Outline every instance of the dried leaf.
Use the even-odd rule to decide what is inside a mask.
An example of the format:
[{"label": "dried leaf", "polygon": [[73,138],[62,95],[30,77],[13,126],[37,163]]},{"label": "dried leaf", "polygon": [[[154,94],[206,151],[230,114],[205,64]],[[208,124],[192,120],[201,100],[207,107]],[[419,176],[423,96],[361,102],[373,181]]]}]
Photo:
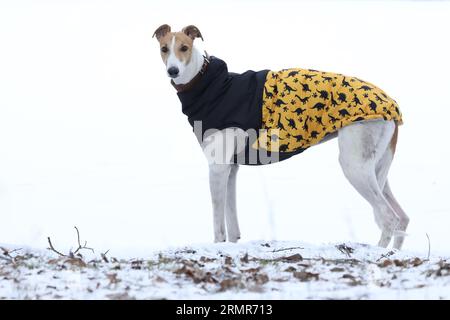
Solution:
[{"label": "dried leaf", "polygon": [[130,296],[127,291],[123,293],[121,293],[107,294],[106,297],[112,300],[135,300],[135,298]]},{"label": "dried leaf", "polygon": [[392,260],[388,259],[385,260],[377,265],[381,268],[384,268],[392,265],[393,264]]},{"label": "dried leaf", "polygon": [[228,278],[230,279],[226,279],[220,282],[220,290],[218,291],[225,291],[231,288],[241,287],[241,282],[239,279],[235,278]]},{"label": "dried leaf", "polygon": [[78,258],[69,258],[65,259],[64,263],[67,263],[73,266],[82,267],[86,267],[87,265],[82,259]]},{"label": "dried leaf", "polygon": [[344,268],[340,267],[335,267],[329,270],[332,272],[344,272],[345,270]]},{"label": "dried leaf", "polygon": [[303,257],[299,254],[294,254],[294,255],[283,257],[275,259],[275,260],[279,260],[285,262],[291,263],[298,262],[303,260]]},{"label": "dried leaf", "polygon": [[230,265],[232,264],[233,260],[230,256],[226,256],[225,259],[224,264],[226,265]]},{"label": "dried leaf", "polygon": [[393,259],[393,264],[394,262],[395,266],[400,267],[407,267],[407,262],[404,260],[395,259],[394,261]]},{"label": "dried leaf", "polygon": [[112,284],[116,284],[122,281],[118,278],[117,277],[117,273],[113,273],[111,274],[107,274],[106,276],[109,280],[111,285]]},{"label": "dried leaf", "polygon": [[239,270],[242,272],[249,273],[256,273],[260,271],[261,269],[261,267],[258,267],[256,268],[243,269]]},{"label": "dried leaf", "polygon": [[283,271],[288,272],[295,272],[297,269],[295,267],[291,266],[288,267],[288,268]]},{"label": "dried leaf", "polygon": [[201,262],[206,263],[216,261],[216,259],[214,258],[210,258],[203,256],[198,260]]},{"label": "dried leaf", "polygon": [[345,274],[341,277],[344,279],[348,279],[351,280],[348,284],[352,286],[362,285],[362,282],[360,280],[356,279],[356,277],[350,274]]},{"label": "dried leaf", "polygon": [[307,281],[316,280],[316,281],[319,280],[319,275],[318,273],[314,273],[301,271],[302,272],[295,272],[294,271],[293,276],[303,282]]},{"label": "dried leaf", "polygon": [[409,262],[415,267],[416,267],[422,264],[423,264],[424,261],[417,257],[413,259]]},{"label": "dried leaf", "polygon": [[161,276],[157,276],[155,279],[156,282],[162,283],[166,283],[167,281],[163,278]]},{"label": "dried leaf", "polygon": [[269,278],[267,274],[263,273],[256,273],[252,278],[252,279],[256,284],[261,285],[267,283],[269,280]]}]

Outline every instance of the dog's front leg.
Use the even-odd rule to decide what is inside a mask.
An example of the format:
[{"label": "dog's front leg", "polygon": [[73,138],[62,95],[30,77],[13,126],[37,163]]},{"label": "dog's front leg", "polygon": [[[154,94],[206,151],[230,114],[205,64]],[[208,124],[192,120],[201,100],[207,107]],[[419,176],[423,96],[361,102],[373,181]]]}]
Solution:
[{"label": "dog's front leg", "polygon": [[237,216],[236,195],[236,182],[237,174],[239,166],[236,164],[232,164],[230,170],[230,174],[228,179],[226,197],[226,216],[227,230],[228,238],[230,242],[237,242],[240,238],[240,233]]},{"label": "dog's front leg", "polygon": [[240,233],[237,220],[236,205],[236,177],[238,165],[233,164],[232,160],[236,150],[240,152],[242,147],[245,147],[245,133],[242,129],[228,128],[214,133],[209,136],[202,142],[203,151],[209,162],[209,176],[213,210],[215,242],[221,242],[226,241],[225,228],[225,222],[226,220],[229,240],[235,242],[239,239]]},{"label": "dog's front leg", "polygon": [[213,211],[214,229],[214,242],[222,242],[226,241],[225,226],[225,218],[226,198],[228,179],[230,175],[231,165],[229,164],[209,164],[209,176],[210,188],[212,200]]}]

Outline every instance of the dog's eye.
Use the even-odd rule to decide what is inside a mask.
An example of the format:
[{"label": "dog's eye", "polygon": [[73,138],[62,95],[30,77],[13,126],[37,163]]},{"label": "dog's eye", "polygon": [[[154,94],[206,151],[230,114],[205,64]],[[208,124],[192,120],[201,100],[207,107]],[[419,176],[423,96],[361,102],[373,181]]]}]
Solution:
[{"label": "dog's eye", "polygon": [[168,52],[168,48],[166,47],[162,47],[161,50],[161,52],[166,53]]},{"label": "dog's eye", "polygon": [[184,45],[179,49],[183,52],[185,52],[189,49],[188,46]]}]

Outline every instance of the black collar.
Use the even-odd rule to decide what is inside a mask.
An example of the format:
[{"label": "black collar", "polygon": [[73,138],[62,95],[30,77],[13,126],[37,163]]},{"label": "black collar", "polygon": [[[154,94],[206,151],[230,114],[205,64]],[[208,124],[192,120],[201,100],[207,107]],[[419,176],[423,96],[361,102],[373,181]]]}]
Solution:
[{"label": "black collar", "polygon": [[209,56],[205,50],[204,60],[203,64],[199,72],[191,81],[185,84],[175,84],[173,80],[171,80],[171,83],[177,91],[178,92],[182,92],[190,90],[201,78],[206,71],[207,68],[210,62],[210,60]]}]

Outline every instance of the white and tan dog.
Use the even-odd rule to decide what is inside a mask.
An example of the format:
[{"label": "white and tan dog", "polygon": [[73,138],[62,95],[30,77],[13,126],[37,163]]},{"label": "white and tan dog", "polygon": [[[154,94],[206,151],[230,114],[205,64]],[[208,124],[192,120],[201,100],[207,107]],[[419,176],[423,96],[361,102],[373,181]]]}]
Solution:
[{"label": "white and tan dog", "polygon": [[[405,233],[409,219],[392,194],[387,177],[390,166],[394,156],[398,134],[398,127],[395,121],[376,120],[374,121],[362,121],[343,127],[322,141],[328,140],[337,136],[339,147],[339,160],[345,176],[354,187],[372,206],[376,222],[381,230],[381,236],[378,245],[382,247],[387,247],[394,236],[394,247],[400,249],[403,243]],[[209,172],[210,188],[212,199],[214,223],[214,238],[216,242],[226,241],[226,231],[230,242],[236,242],[240,237],[236,206],[236,177],[239,166],[233,160],[234,155],[240,151],[245,144],[246,132],[240,128],[230,127],[219,131],[200,141],[202,147],[209,160]],[[194,26],[185,27],[181,32],[171,32],[170,26],[162,25],[154,33],[160,45],[161,56],[166,68],[167,73],[175,86],[186,86],[195,85],[194,80],[202,75],[205,61],[204,53],[200,52],[194,45],[194,39],[199,38],[203,39],[199,29]],[[211,150],[224,150],[223,154],[224,162],[218,163],[210,159]]]}]

